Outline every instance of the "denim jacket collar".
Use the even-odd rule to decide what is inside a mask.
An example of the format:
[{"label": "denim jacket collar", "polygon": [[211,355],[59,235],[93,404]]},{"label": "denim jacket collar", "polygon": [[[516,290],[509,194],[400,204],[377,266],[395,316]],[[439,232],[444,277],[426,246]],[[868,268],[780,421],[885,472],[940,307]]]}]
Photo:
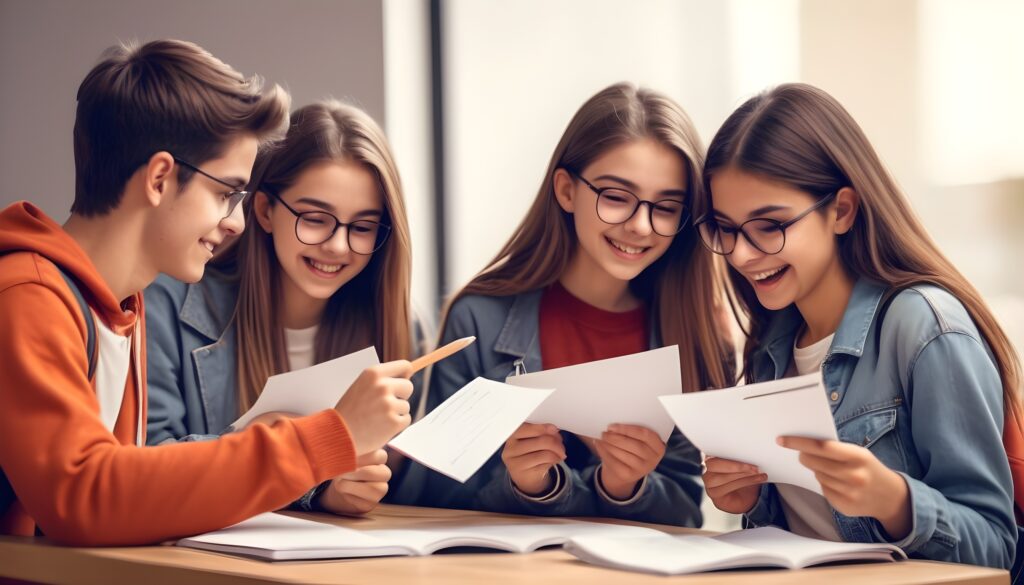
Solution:
[{"label": "denim jacket collar", "polygon": [[235,308],[237,300],[237,284],[228,280],[214,277],[203,278],[200,282],[188,287],[179,315],[181,322],[191,327],[211,341],[216,341],[223,336]]},{"label": "denim jacket collar", "polygon": [[[515,295],[494,346],[495,352],[512,356],[517,361],[521,360],[527,372],[534,372],[542,370],[542,358],[539,340],[539,316],[541,299],[546,289],[542,288]],[[657,324],[652,320],[650,328],[649,348],[656,348],[660,346]]]},{"label": "denim jacket collar", "polygon": [[[862,356],[868,335],[887,290],[886,286],[865,278],[859,278],[856,282],[842,319],[825,359],[827,361],[834,353],[845,354],[858,358]],[[765,336],[764,350],[774,365],[776,379],[783,377],[791,361],[794,339],[804,320],[794,304],[777,312],[769,324]]]}]

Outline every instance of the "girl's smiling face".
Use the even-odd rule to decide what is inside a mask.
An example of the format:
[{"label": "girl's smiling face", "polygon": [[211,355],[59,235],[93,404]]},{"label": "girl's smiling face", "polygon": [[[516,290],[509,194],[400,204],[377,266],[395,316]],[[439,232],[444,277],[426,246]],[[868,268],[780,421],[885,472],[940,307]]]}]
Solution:
[{"label": "girl's smiling face", "polygon": [[[363,235],[349,232],[356,228],[341,225],[330,238],[319,244],[306,244],[298,239],[296,233],[296,217],[286,206],[279,203],[271,205],[273,199],[263,193],[257,199],[257,216],[261,227],[272,236],[275,253],[282,270],[282,289],[287,305],[323,308],[330,297],[363,270],[370,262],[372,255],[353,252],[349,243]],[[295,182],[277,195],[298,213],[315,211],[329,213],[345,224],[358,220],[381,222],[384,214],[379,184],[371,171],[361,164],[348,161],[333,161],[315,164],[302,171]]]},{"label": "girl's smiling face", "polygon": [[[837,217],[837,204],[830,201],[818,211],[812,211],[784,229],[784,245],[779,253],[769,254],[760,250],[736,230],[742,223],[755,218],[765,218],[783,222],[793,219],[814,206],[820,199],[794,187],[734,168],[729,167],[714,173],[710,181],[713,222],[727,239],[735,239],[735,248],[726,257],[728,262],[752,287],[762,305],[769,310],[778,310],[802,301],[821,288],[823,281],[837,269],[841,270],[837,234],[845,233],[853,223],[853,212]],[[764,223],[760,229],[757,224],[747,224],[743,230],[755,239],[776,240],[783,235],[770,229],[770,224]],[[848,194],[842,196],[843,202],[849,199]]]},{"label": "girl's smiling face", "polygon": [[[687,170],[682,157],[679,153],[652,140],[644,139],[628,142],[608,150],[583,169],[578,170],[579,176],[599,190],[610,188],[633,194],[642,202],[630,218],[623,223],[609,224],[598,214],[598,194],[582,180],[577,179],[564,169],[555,174],[555,194],[562,209],[571,214],[579,244],[577,261],[588,268],[620,281],[629,282],[665,253],[674,239],[674,235],[665,236],[655,232],[652,225],[652,213],[656,223],[685,220],[687,196]],[[633,201],[627,197],[608,197],[608,205],[629,206]]]}]

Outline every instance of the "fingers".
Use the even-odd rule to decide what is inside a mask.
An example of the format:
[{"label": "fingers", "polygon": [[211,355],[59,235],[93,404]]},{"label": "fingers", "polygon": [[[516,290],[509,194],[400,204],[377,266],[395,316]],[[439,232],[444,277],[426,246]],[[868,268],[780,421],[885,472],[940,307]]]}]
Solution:
[{"label": "fingers", "polygon": [[753,472],[727,473],[717,473],[709,472],[703,475],[703,479],[706,489],[721,487],[727,485],[736,481],[751,477],[762,477],[767,478],[766,474],[765,475],[757,471]]},{"label": "fingers", "polygon": [[861,449],[859,446],[832,440],[825,440],[803,437],[783,436],[777,438],[777,443],[782,447],[838,461],[845,461],[851,458],[853,450]]},{"label": "fingers", "polygon": [[710,473],[757,473],[759,469],[755,465],[722,458],[712,457],[707,457],[705,460],[706,471]]},{"label": "fingers", "polygon": [[338,479],[342,479],[351,482],[388,482],[392,476],[391,470],[387,465],[381,464],[371,465],[361,467],[354,471],[341,475]]},{"label": "fingers", "polygon": [[547,450],[528,453],[512,458],[502,457],[510,473],[516,474],[529,472],[535,468],[543,468],[544,470],[563,461],[564,457],[554,452]]},{"label": "fingers", "polygon": [[620,448],[608,442],[602,441],[595,442],[595,445],[603,462],[606,464],[620,465],[630,470],[635,473],[644,473],[647,466],[647,460],[625,449]]},{"label": "fingers", "polygon": [[566,458],[566,453],[560,435],[541,434],[543,435],[509,440],[503,452],[503,457],[513,458],[520,457],[528,453],[548,451],[553,453],[562,459]]},{"label": "fingers", "polygon": [[356,462],[357,468],[372,465],[378,465],[386,463],[387,459],[387,452],[381,448],[364,454],[358,457]]},{"label": "fingers", "polygon": [[510,436],[510,440],[516,440],[547,435],[560,436],[558,428],[550,424],[542,424],[524,423]]},{"label": "fingers", "polygon": [[608,427],[608,432],[626,436],[643,443],[647,445],[654,450],[664,449],[664,443],[658,434],[649,428],[636,425],[620,424],[613,424]]},{"label": "fingers", "polygon": [[705,482],[706,490],[710,498],[714,499],[721,498],[741,489],[751,486],[761,484],[767,481],[767,475],[763,474],[752,474],[735,478],[720,484],[712,486]]},{"label": "fingers", "polygon": [[602,433],[601,440],[609,445],[628,452],[635,456],[647,461],[651,460],[660,461],[665,452],[665,446],[657,435],[643,428],[644,433],[640,433],[640,437],[609,431]]},{"label": "fingers", "polygon": [[407,360],[394,360],[396,361],[385,362],[367,369],[375,370],[384,376],[395,378],[406,378],[411,370],[411,363]]}]

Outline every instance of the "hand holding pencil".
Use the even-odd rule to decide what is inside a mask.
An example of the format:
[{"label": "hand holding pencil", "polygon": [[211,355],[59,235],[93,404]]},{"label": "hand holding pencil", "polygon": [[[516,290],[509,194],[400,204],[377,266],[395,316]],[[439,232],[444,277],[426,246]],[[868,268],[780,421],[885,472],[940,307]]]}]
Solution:
[{"label": "hand holding pencil", "polygon": [[388,362],[364,370],[337,404],[335,408],[345,421],[355,445],[357,454],[361,455],[378,449],[411,423],[410,406],[408,400],[414,390],[409,378],[420,370],[463,349],[475,341],[475,337],[467,337],[452,342],[411,362],[404,360]]}]

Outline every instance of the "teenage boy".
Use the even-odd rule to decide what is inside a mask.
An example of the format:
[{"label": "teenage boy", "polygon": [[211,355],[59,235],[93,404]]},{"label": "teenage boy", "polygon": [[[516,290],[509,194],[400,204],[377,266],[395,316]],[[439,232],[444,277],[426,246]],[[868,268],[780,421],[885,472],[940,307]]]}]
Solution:
[{"label": "teenage boy", "polygon": [[149,543],[217,529],[289,504],[317,483],[355,469],[358,456],[375,451],[409,423],[408,361],[390,362],[365,371],[334,409],[303,417],[256,425],[213,441],[144,447],[146,411],[145,332],[141,291],[162,272],[183,281],[198,281],[216,245],[245,228],[241,204],[258,148],[281,136],[288,117],[289,97],[277,86],[264,89],[259,78],[246,79],[195,44],[165,39],[138,46],[113,46],[79,86],[74,138],[76,185],[70,219],[61,227],[28,202],[14,203],[0,215],[0,534],[43,535],[75,545],[123,545]]}]

